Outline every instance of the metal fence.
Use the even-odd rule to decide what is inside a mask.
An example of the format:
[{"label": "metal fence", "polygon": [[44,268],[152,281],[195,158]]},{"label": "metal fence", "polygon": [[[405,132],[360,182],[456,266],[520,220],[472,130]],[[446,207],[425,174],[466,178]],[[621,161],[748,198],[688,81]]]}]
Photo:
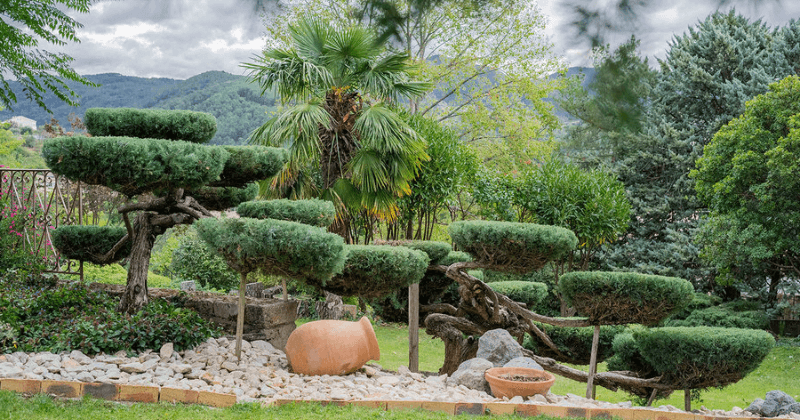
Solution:
[{"label": "metal fence", "polygon": [[52,244],[52,233],[55,228],[66,225],[84,225],[83,198],[85,187],[79,182],[73,182],[46,169],[15,169],[1,168],[0,173],[0,196],[9,198],[9,205],[10,214],[22,215],[22,226],[14,226],[15,234],[19,235],[30,252],[44,261],[46,265],[45,272],[79,275],[83,279],[83,262],[63,258]]}]

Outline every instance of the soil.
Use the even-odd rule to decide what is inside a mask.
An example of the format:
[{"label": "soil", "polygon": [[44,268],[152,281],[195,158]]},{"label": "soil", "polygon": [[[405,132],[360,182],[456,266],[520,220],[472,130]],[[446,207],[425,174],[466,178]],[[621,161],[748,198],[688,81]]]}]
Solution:
[{"label": "soil", "polygon": [[513,374],[505,374],[499,376],[500,379],[519,382],[542,382],[547,381],[547,378],[538,376],[533,376]]}]

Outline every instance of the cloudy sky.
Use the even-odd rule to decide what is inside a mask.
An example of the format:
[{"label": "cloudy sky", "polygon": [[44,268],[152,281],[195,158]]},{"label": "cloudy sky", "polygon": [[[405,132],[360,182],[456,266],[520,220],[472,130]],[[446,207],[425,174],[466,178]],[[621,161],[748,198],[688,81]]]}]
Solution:
[{"label": "cloudy sky", "polygon": [[[65,52],[74,58],[73,67],[81,74],[115,73],[143,77],[164,77],[184,79],[209,70],[221,70],[235,74],[245,74],[238,64],[250,60],[264,45],[264,24],[258,4],[264,0],[102,0],[92,5],[90,14],[78,14],[74,16],[84,27],[77,32],[82,43],[69,45],[59,50],[52,47],[45,49]],[[688,27],[697,23],[719,7],[725,12],[735,5],[738,11],[753,20],[760,19],[771,26],[785,25],[791,18],[800,19],[800,0],[728,0],[720,7],[720,0],[649,0],[648,7],[640,12],[636,21],[621,31],[606,33],[607,41],[614,45],[627,40],[633,32],[642,40],[642,52],[649,56],[663,58],[670,39],[687,31]],[[549,19],[548,33],[558,52],[571,65],[590,65],[589,50],[584,38],[577,37],[571,24],[574,17],[569,6],[578,0],[538,0],[540,8]],[[595,0],[591,2],[579,2],[613,12],[614,0]]]}]

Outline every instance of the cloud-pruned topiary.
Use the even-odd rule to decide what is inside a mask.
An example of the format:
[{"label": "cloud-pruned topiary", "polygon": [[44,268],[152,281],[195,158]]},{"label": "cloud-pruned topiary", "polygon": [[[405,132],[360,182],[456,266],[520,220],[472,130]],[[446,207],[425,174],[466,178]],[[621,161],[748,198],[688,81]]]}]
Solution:
[{"label": "cloud-pruned topiary", "polygon": [[313,226],[326,227],[331,225],[335,219],[335,209],[332,202],[318,199],[298,200],[279,199],[277,200],[249,201],[239,204],[236,209],[238,214],[243,217],[262,219],[272,219],[293,221]]},{"label": "cloud-pruned topiary", "polygon": [[517,281],[507,281],[488,283],[488,286],[493,290],[504,295],[517,302],[524,303],[527,308],[533,308],[542,302],[548,296],[548,288],[546,284],[538,282],[534,282],[515,280]]},{"label": "cloud-pruned topiary", "polygon": [[184,188],[188,189],[200,187],[218,179],[230,154],[222,147],[209,147],[182,141],[131,138],[127,137],[96,137],[74,136],[51,139],[44,143],[42,154],[46,163],[51,170],[70,179],[76,179],[92,185],[104,185],[129,197],[151,191]]},{"label": "cloud-pruned topiary", "polygon": [[[550,357],[561,362],[582,365],[589,365],[590,361],[594,327],[562,327],[541,323],[534,323],[548,335],[561,353],[559,354],[545,344],[534,334],[526,335],[523,346],[541,356]],[[598,362],[602,362],[613,355],[612,343],[616,336],[624,330],[625,326],[611,325],[605,325],[600,328],[598,347]]]},{"label": "cloud-pruned topiary", "polygon": [[[108,227],[77,225],[67,225],[55,230],[51,233],[53,245],[67,258],[84,261],[93,262],[103,255],[125,236],[127,232],[124,227]],[[118,261],[128,256],[131,250],[130,242],[115,254],[113,260],[103,263],[107,264],[111,262]]]},{"label": "cloud-pruned topiary", "polygon": [[635,323],[645,325],[653,325],[691,302],[694,290],[690,282],[677,278],[626,272],[571,272],[562,276],[558,286],[566,301],[583,316],[587,317],[591,325],[602,325]]},{"label": "cloud-pruned topiary", "polygon": [[347,255],[342,272],[329,280],[311,284],[314,286],[336,294],[347,296],[359,296],[363,298],[374,298],[384,296],[400,288],[406,287],[421,280],[429,264],[429,258],[424,252],[404,247],[395,247],[375,245],[346,245],[346,251]]},{"label": "cloud-pruned topiary", "polygon": [[701,389],[711,387],[721,387],[738,381],[757,367],[775,345],[775,339],[766,331],[731,328],[697,327],[665,327],[639,330],[632,334],[642,358],[660,375],[663,375],[664,381],[684,389]]},{"label": "cloud-pruned topiary", "polygon": [[117,108],[90,108],[85,111],[84,122],[90,135],[97,137],[102,136],[106,137],[121,136],[174,140],[182,140],[194,143],[205,143],[212,139],[216,132],[216,120],[213,115],[201,112],[151,109]]},{"label": "cloud-pruned topiary", "polygon": [[475,262],[488,266],[493,269],[522,274],[539,269],[551,260],[559,258],[577,246],[577,239],[572,231],[565,228],[525,223],[482,221],[461,221],[452,223],[449,227],[450,236],[459,249],[471,254]]},{"label": "cloud-pruned topiary", "polygon": [[334,274],[342,271],[345,259],[344,242],[340,236],[327,232],[321,228],[295,222],[270,219],[236,218],[218,219],[208,218],[197,221],[194,225],[200,238],[204,240],[213,250],[223,257],[234,270],[240,273],[249,273],[257,269],[262,270],[265,274],[280,275],[310,283],[322,285]]}]

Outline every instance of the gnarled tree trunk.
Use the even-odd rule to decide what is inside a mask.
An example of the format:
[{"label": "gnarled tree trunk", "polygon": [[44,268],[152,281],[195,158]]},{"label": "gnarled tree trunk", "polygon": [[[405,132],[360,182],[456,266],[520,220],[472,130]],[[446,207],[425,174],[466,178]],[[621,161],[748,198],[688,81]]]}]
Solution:
[{"label": "gnarled tree trunk", "polygon": [[154,227],[151,223],[152,214],[144,212],[136,216],[134,226],[132,240],[132,246],[125,293],[122,296],[118,307],[118,311],[123,313],[134,314],[148,303],[148,297],[147,278],[152,247],[153,247],[155,239]]}]

